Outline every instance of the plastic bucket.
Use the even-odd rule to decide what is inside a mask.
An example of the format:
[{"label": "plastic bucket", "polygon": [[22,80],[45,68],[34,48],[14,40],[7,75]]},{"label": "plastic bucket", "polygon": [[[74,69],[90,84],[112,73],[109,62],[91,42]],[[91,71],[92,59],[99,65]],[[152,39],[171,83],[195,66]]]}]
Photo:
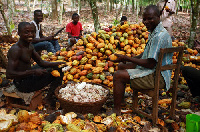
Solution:
[{"label": "plastic bucket", "polygon": [[199,116],[195,114],[187,114],[186,117],[186,132],[200,132],[200,116]]}]

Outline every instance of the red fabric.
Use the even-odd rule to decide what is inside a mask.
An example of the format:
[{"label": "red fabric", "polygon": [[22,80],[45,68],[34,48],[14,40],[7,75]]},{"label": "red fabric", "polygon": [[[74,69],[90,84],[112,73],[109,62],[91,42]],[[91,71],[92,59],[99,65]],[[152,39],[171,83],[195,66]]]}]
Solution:
[{"label": "red fabric", "polygon": [[75,25],[71,22],[67,24],[66,28],[66,32],[70,32],[72,36],[79,36],[81,30],[83,30],[82,25],[79,21],[77,24],[78,25]]}]

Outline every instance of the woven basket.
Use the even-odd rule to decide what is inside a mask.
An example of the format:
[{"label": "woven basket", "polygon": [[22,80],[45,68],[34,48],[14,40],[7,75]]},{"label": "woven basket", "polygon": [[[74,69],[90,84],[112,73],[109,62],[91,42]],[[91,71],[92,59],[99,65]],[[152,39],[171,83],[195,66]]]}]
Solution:
[{"label": "woven basket", "polygon": [[[64,99],[59,96],[59,90],[62,88],[66,87],[67,84],[64,84],[56,88],[55,93],[55,94],[59,101],[61,106],[65,113],[66,112],[74,112],[83,114],[90,113],[97,114],[99,113],[102,106],[106,101],[108,99],[109,95],[109,93],[108,93],[106,97],[99,101],[95,102],[83,102],[83,103],[71,101]],[[109,89],[105,86],[99,84],[95,84],[95,85],[99,85],[108,90],[109,91]]]}]

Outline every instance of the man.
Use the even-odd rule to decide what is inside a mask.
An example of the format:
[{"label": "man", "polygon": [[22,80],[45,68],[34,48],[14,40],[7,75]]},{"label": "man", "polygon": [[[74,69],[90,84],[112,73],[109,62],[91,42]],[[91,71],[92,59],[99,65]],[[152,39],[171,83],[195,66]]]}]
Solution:
[{"label": "man", "polygon": [[200,103],[200,87],[199,83],[200,81],[200,70],[198,70],[195,68],[188,66],[182,66],[180,67],[181,71],[181,72],[183,76],[187,82],[188,86],[190,89],[190,91],[193,97],[195,102]]},{"label": "man", "polygon": [[127,17],[126,16],[122,16],[120,22],[121,25],[124,25],[124,23],[127,23]]},{"label": "man", "polygon": [[82,34],[82,29],[83,31],[82,25],[79,21],[79,15],[76,13],[75,12],[72,16],[72,19],[73,21],[67,24],[66,29],[67,34],[68,32],[68,43],[70,47],[74,45],[78,40],[79,39],[81,38]]},{"label": "man", "polygon": [[159,8],[161,12],[160,15],[161,13],[161,20],[163,25],[167,30],[172,38],[174,38],[172,32],[172,28],[174,16],[172,15],[175,14],[176,10],[176,4],[175,0],[160,0],[157,5]]},{"label": "man", "polygon": [[42,29],[42,25],[39,23],[43,21],[43,14],[41,10],[35,10],[34,13],[34,21],[31,22],[31,24],[35,27],[36,35],[32,42],[33,45],[36,51],[39,52],[37,51],[47,50],[47,52],[51,52],[56,53],[56,51],[60,50],[60,46],[58,42],[54,37],[55,36],[49,36],[47,37],[43,36]]},{"label": "man", "polygon": [[[52,69],[43,69],[48,67],[51,68],[57,68],[58,65],[65,64],[64,62],[51,62],[43,61],[39,55],[35,50],[32,44],[31,43],[32,41],[35,37],[35,28],[30,23],[26,22],[20,22],[18,26],[18,35],[20,36],[19,41],[10,48],[8,52],[8,63],[6,71],[6,77],[10,79],[14,79],[13,83],[16,87],[18,91],[22,92],[27,93],[33,92],[41,89],[51,83],[49,92],[47,96],[47,99],[51,99],[54,93],[55,88],[62,84],[62,74],[60,77],[56,78],[51,75],[51,73]],[[31,59],[33,59],[40,66],[32,68],[31,65]]]},{"label": "man", "polygon": [[[129,62],[125,64],[120,63],[118,66],[118,71],[115,72],[113,82],[114,80],[114,108],[112,112],[114,112],[118,115],[122,114],[121,113],[121,104],[123,97],[126,83],[130,83],[130,81],[134,88],[139,89],[153,89],[154,87],[154,80],[155,70],[158,59],[160,48],[167,48],[172,47],[172,41],[170,36],[166,29],[164,28],[160,22],[160,15],[158,7],[154,5],[150,5],[145,8],[143,15],[143,22],[149,31],[150,32],[149,36],[148,41],[145,48],[143,53],[138,56],[132,58],[124,55],[118,54],[116,54],[117,58],[114,62],[124,62],[122,63]],[[166,88],[167,90],[171,87],[170,86],[171,71],[162,71],[162,76],[160,80],[160,88]],[[164,56],[163,61],[163,65],[170,64],[172,63],[172,55],[174,54],[168,54]]]}]

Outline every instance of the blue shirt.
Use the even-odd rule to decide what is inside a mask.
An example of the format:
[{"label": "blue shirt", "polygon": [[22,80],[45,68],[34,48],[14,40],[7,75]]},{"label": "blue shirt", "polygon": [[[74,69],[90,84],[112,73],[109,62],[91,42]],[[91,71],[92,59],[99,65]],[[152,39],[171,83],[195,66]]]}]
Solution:
[{"label": "blue shirt", "polygon": [[[162,25],[162,23],[159,23],[152,33],[150,33],[148,37],[148,41],[145,48],[142,56],[141,59],[145,59],[152,58],[156,60],[158,63],[158,58],[160,50],[160,48],[168,48],[172,47],[172,41],[170,36],[168,32]],[[140,66],[136,66],[136,68],[134,69],[127,69],[128,72],[131,80],[132,79],[142,77],[153,73],[154,71],[155,73],[156,66],[152,69],[147,68]],[[167,71],[162,71],[161,74],[165,80],[166,88],[168,91],[170,87],[171,77],[171,70],[165,70]],[[165,54],[163,58],[162,65],[172,64],[172,59],[173,53],[168,53],[170,54]]]}]

